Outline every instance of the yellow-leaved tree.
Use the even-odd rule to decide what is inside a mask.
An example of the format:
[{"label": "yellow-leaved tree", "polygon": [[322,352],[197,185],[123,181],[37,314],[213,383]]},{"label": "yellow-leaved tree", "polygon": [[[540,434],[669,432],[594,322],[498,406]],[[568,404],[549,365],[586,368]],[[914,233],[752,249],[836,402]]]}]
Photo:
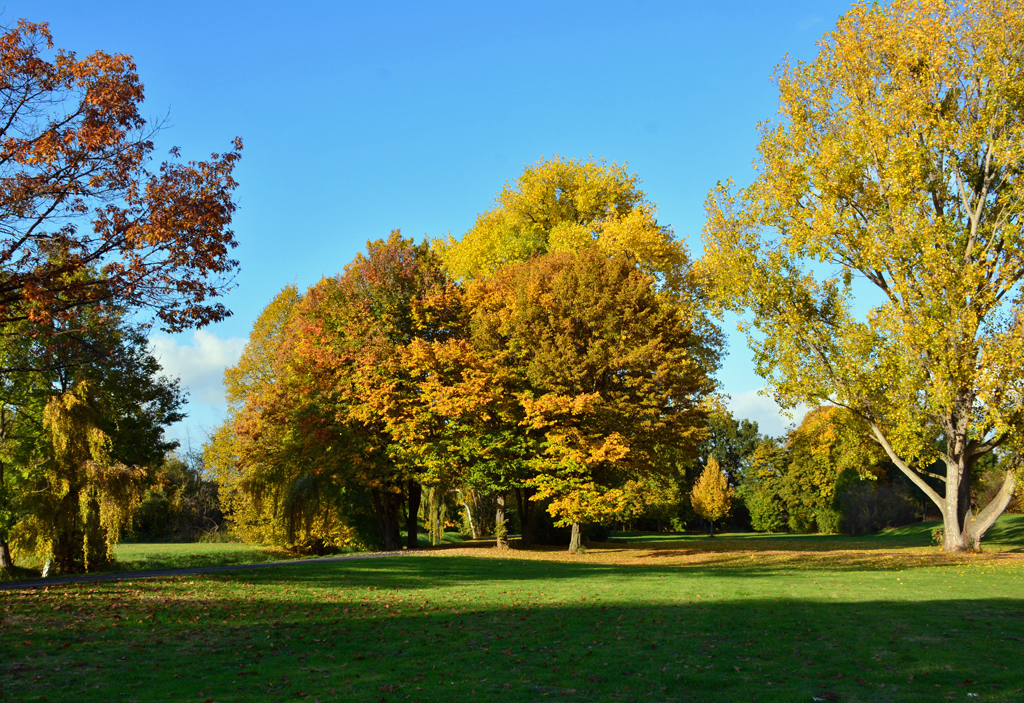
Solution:
[{"label": "yellow-leaved tree", "polygon": [[[781,100],[778,120],[761,124],[756,180],[744,190],[721,184],[708,195],[704,266],[721,307],[753,314],[746,322],[758,369],[783,405],[833,403],[859,414],[889,459],[938,506],[944,518],[944,550],[974,549],[1011,499],[1024,436],[1024,320],[1021,180],[1024,162],[1024,4],[1007,0],[964,3],[947,0],[896,0],[886,3],[857,3],[820,42],[820,55],[810,64],[784,65],[775,73]],[[997,449],[1005,473],[1001,489],[987,505],[972,506],[970,472],[980,458]],[[930,473],[945,487],[936,491],[923,478]],[[935,461],[946,467],[940,474],[928,469]]]},{"label": "yellow-leaved tree", "polygon": [[692,489],[691,496],[691,502],[695,512],[710,522],[710,535],[714,537],[714,522],[727,516],[731,510],[731,505],[733,490],[728,484],[727,476],[714,457],[710,457],[704,470]]},{"label": "yellow-leaved tree", "polygon": [[488,278],[505,264],[528,259],[535,254],[559,251],[574,252],[592,245],[609,254],[627,254],[637,260],[647,272],[659,274],[666,289],[677,289],[683,285],[689,268],[689,260],[685,245],[675,238],[670,228],[660,225],[656,219],[656,206],[647,200],[636,175],[628,173],[625,166],[597,161],[567,160],[557,156],[528,166],[514,184],[507,184],[497,196],[494,207],[480,215],[472,228],[458,241],[450,239],[442,245],[445,262],[456,279]]}]

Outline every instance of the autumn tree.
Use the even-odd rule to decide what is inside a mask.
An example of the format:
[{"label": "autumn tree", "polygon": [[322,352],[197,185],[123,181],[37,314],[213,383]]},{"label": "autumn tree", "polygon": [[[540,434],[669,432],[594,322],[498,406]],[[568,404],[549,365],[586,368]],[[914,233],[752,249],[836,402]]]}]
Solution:
[{"label": "autumn tree", "polygon": [[377,539],[362,525],[361,487],[353,491],[336,480],[349,457],[346,452],[322,453],[315,441],[323,435],[335,436],[346,431],[332,411],[318,404],[316,396],[306,396],[308,389],[295,366],[296,314],[303,297],[291,284],[279,292],[256,319],[238,364],[225,370],[224,383],[229,415],[203,447],[204,463],[220,483],[221,500],[233,532],[245,541],[277,545],[303,552],[320,552],[341,546],[378,547]]},{"label": "autumn tree", "polygon": [[767,438],[760,442],[749,457],[747,469],[737,490],[737,494],[743,501],[750,515],[752,529],[761,532],[779,532],[785,529],[788,517],[785,502],[781,494],[783,482],[789,465],[789,455],[783,442],[775,438]]},{"label": "autumn tree", "polygon": [[[784,65],[775,73],[780,95],[779,119],[761,124],[756,180],[740,191],[721,185],[708,196],[705,241],[705,268],[720,306],[753,312],[746,324],[759,369],[783,405],[836,403],[861,416],[889,459],[938,506],[944,518],[944,550],[979,549],[982,537],[1010,501],[1020,460],[1024,418],[1019,401],[1024,369],[1021,326],[1024,321],[1021,174],[1024,167],[1024,62],[1020,61],[1024,6],[1010,1],[959,3],[943,0],[897,0],[883,4],[857,3],[820,42],[820,55],[810,64]],[[971,506],[971,467],[997,447],[1006,455],[1001,486],[988,505]],[[944,485],[937,491],[924,479],[932,472]],[[928,470],[936,459],[945,470]]]},{"label": "autumn tree", "polygon": [[660,447],[679,447],[692,451],[702,436],[705,414],[701,402],[714,386],[704,361],[716,355],[715,339],[710,341],[695,333],[676,304],[656,293],[654,279],[626,255],[609,255],[595,247],[585,247],[576,253],[556,252],[504,267],[489,279],[472,283],[468,295],[473,304],[473,341],[480,354],[509,376],[502,382],[520,407],[522,432],[537,438],[540,451],[526,460],[533,476],[526,482],[537,490],[536,499],[550,500],[549,511],[559,524],[572,526],[571,551],[579,547],[581,522],[603,520],[645,500],[640,477],[662,469],[657,454]]},{"label": "autumn tree", "polygon": [[710,522],[710,535],[714,537],[714,522],[727,516],[731,510],[731,502],[734,491],[728,482],[728,478],[715,458],[711,456],[708,460],[705,470],[700,475],[691,492],[691,501],[695,512]]},{"label": "autumn tree", "polygon": [[459,241],[449,240],[444,247],[444,258],[452,274],[461,279],[486,278],[508,263],[525,260],[536,254],[563,251],[572,252],[594,245],[608,254],[625,254],[634,258],[646,271],[658,273],[669,287],[677,288],[683,285],[689,262],[684,245],[674,237],[671,230],[656,221],[656,205],[648,200],[636,175],[628,173],[625,166],[597,161],[569,160],[557,156],[528,166],[514,184],[507,184],[496,198],[494,207],[480,215],[474,225]]},{"label": "autumn tree", "polygon": [[424,464],[424,448],[443,446],[444,423],[423,390],[432,384],[435,392],[443,394],[445,383],[438,384],[431,370],[447,363],[461,364],[444,344],[458,336],[461,294],[446,276],[429,243],[415,244],[395,230],[388,239],[367,243],[367,256],[360,255],[338,276],[324,279],[302,296],[289,323],[278,366],[280,378],[268,392],[249,399],[235,424],[239,461],[251,470],[246,479],[249,488],[274,492],[294,519],[307,519],[326,505],[345,507],[344,491],[368,492],[384,548],[399,549],[399,520],[405,508],[409,546],[415,546],[422,480],[430,480],[438,466],[437,455]]},{"label": "autumn tree", "polygon": [[176,382],[161,376],[159,365],[150,353],[144,331],[108,309],[79,308],[69,330],[54,331],[56,320],[35,324],[21,323],[26,330],[49,325],[37,334],[5,340],[6,360],[21,369],[34,365],[39,370],[3,376],[0,478],[6,485],[6,508],[10,516],[0,543],[9,540],[16,550],[50,560],[58,571],[72,572],[92,569],[107,562],[121,531],[130,525],[131,517],[152,477],[152,470],[177,443],[165,440],[162,428],[181,419],[182,394]]},{"label": "autumn tree", "polygon": [[155,172],[148,169],[154,147],[151,138],[159,126],[148,125],[139,112],[145,95],[133,62],[128,55],[96,52],[84,58],[63,50],[55,50],[47,24],[21,20],[0,35],[3,80],[0,85],[0,320],[4,333],[12,334],[11,324],[20,321],[74,320],[76,309],[99,304],[153,310],[165,330],[178,331],[222,319],[230,313],[212,299],[228,291],[237,263],[228,254],[236,244],[229,226],[235,206],[230,196],[236,184],[232,175],[242,144],[237,138],[231,150],[202,162],[166,161]]},{"label": "autumn tree", "polygon": [[[234,425],[248,402],[256,403],[278,383],[280,373],[287,373],[287,369],[279,369],[278,360],[287,324],[300,298],[295,285],[286,285],[271,301],[256,319],[238,363],[224,370],[224,387],[228,410],[226,419],[211,435],[203,448],[204,463],[219,484],[220,499],[233,533],[244,541],[310,549],[316,539],[332,547],[339,536],[323,529],[330,521],[321,516],[312,519],[313,532],[299,535],[300,545],[288,540],[288,524],[271,500],[262,500],[243,487],[248,467],[239,463],[237,441]],[[265,436],[264,443],[271,445],[281,445],[282,436]]]}]

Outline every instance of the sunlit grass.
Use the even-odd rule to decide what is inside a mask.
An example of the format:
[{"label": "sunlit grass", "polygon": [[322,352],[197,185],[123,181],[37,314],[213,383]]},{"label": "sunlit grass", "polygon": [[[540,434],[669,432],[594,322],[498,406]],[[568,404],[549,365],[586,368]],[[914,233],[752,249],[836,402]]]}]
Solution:
[{"label": "sunlit grass", "polygon": [[[800,550],[879,549],[883,550],[920,548],[930,551],[935,548],[931,533],[934,528],[943,526],[940,521],[929,521],[887,530],[874,534],[854,537],[842,535],[775,533],[720,533],[713,537],[701,534],[635,532],[610,533],[609,543],[625,543],[632,545],[648,544],[666,547],[676,543],[692,548],[719,550],[760,550],[769,549]],[[1002,515],[982,540],[985,552],[1024,551],[1024,515]]]},{"label": "sunlit grass", "polygon": [[158,544],[146,543],[118,544],[114,550],[115,563],[110,570],[131,572],[241,564],[255,564],[292,559],[296,556],[284,550],[229,542],[219,543],[174,543]]}]

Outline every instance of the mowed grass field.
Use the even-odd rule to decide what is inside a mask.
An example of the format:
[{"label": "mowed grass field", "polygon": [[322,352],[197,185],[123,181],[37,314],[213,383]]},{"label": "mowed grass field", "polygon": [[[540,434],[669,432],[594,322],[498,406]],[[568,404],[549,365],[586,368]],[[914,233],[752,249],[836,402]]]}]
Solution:
[{"label": "mowed grass field", "polygon": [[1005,534],[983,555],[945,556],[922,544],[912,530],[905,547],[891,534],[842,542],[804,538],[679,538],[656,544],[662,536],[627,535],[578,555],[548,549],[500,551],[486,547],[431,550],[390,557],[123,582],[91,583],[0,593],[0,683],[6,700],[93,701],[728,701],[1021,701],[1024,697],[1020,660],[1024,639],[1024,541],[1013,540],[1024,518],[1007,515],[999,525]]}]

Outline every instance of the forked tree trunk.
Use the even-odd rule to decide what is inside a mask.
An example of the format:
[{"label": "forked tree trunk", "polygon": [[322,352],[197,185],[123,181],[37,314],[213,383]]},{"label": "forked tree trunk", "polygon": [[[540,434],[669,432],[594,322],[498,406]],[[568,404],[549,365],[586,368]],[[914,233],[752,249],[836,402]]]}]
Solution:
[{"label": "forked tree trunk", "polygon": [[569,547],[569,553],[577,553],[581,545],[581,524],[575,521],[572,525],[570,542]]},{"label": "forked tree trunk", "polygon": [[506,523],[505,500],[505,493],[497,493],[496,502],[495,525],[494,533],[496,540],[496,547],[507,547],[507,542],[506,538],[507,532]]},{"label": "forked tree trunk", "polygon": [[406,525],[407,533],[407,547],[411,549],[418,547],[418,517],[422,494],[422,488],[420,484],[410,478],[407,483],[408,503],[408,509]]},{"label": "forked tree trunk", "polygon": [[1004,511],[1012,498],[1017,483],[1011,470],[1006,472],[1001,486],[995,497],[979,513],[974,514],[971,509],[969,476],[972,465],[982,454],[971,455],[965,432],[952,433],[947,427],[947,436],[961,437],[948,442],[946,456],[945,497],[941,496],[897,455],[877,425],[873,422],[871,426],[876,439],[896,466],[937,506],[943,518],[943,550],[949,552],[980,551],[982,537]]}]

